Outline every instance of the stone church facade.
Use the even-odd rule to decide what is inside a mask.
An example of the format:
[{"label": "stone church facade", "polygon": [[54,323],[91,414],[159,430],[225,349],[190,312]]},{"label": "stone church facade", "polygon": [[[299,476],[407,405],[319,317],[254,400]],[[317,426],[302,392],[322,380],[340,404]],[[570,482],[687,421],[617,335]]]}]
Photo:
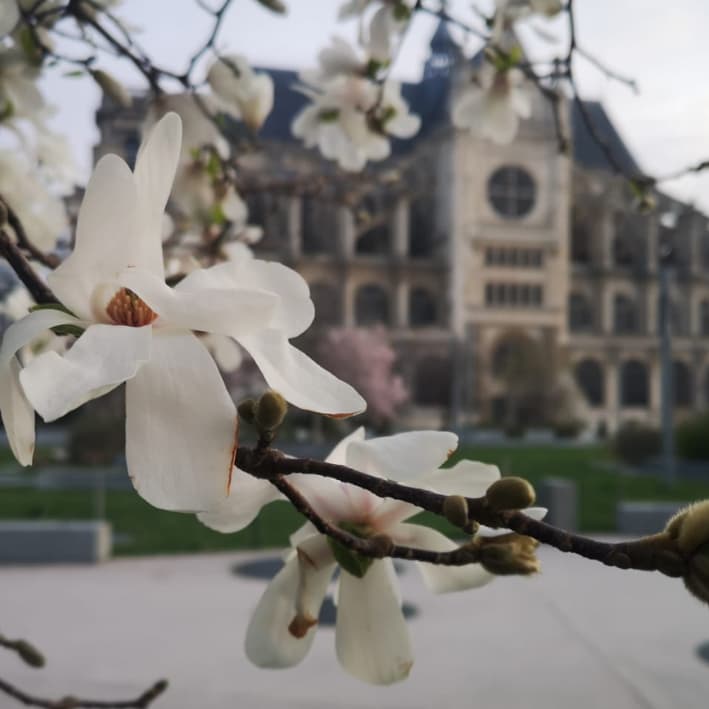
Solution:
[{"label": "stone church facade", "polygon": [[[535,97],[533,114],[510,145],[499,146],[452,128],[448,115],[451,93],[468,68],[442,24],[434,35],[422,82],[403,87],[413,112],[422,116],[422,130],[414,140],[397,142],[390,160],[369,170],[381,187],[353,205],[306,194],[260,191],[247,195],[251,222],[264,226],[264,238],[254,249],[260,257],[280,259],[300,272],[310,285],[316,308],[316,322],[303,346],[311,346],[323,328],[385,325],[399,354],[398,367],[412,394],[404,418],[409,425],[459,425],[482,423],[536,425],[573,417],[610,431],[626,420],[659,421],[660,401],[658,313],[658,248],[663,239],[672,239],[676,256],[671,296],[675,397],[678,416],[709,405],[709,234],[707,218],[693,208],[657,194],[658,209],[645,216],[633,209],[631,194],[613,172],[572,106],[563,108],[572,136],[571,156],[560,155],[550,108],[540,96]],[[249,157],[251,171],[276,179],[321,174],[335,182],[347,179],[291,138],[289,125],[304,99],[290,88],[297,78],[293,72],[269,70],[276,85],[276,106],[260,133],[261,149]],[[95,153],[118,152],[132,160],[138,145],[141,101],[130,112],[105,103],[96,115],[102,139]],[[585,104],[602,138],[631,172],[637,167],[599,103]],[[573,385],[573,411],[555,394],[562,372]],[[396,171],[401,180],[386,179]]]}]

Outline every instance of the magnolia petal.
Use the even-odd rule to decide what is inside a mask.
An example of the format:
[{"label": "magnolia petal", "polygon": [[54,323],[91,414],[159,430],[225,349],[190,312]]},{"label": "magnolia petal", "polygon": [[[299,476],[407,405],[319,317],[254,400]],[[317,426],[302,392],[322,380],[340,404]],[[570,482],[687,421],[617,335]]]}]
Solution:
[{"label": "magnolia petal", "polygon": [[[481,525],[478,531],[478,536],[487,537],[491,537],[502,536],[513,532],[514,531],[506,528],[493,528]],[[536,520],[542,520],[546,515],[548,511],[547,508],[539,507],[530,507],[521,511],[529,517]]]},{"label": "magnolia petal", "polygon": [[409,673],[414,660],[408,631],[397,594],[392,581],[391,559],[374,561],[362,579],[357,578],[341,570],[336,628],[336,650],[337,656],[344,669],[359,679],[373,684],[384,685],[405,679]]},{"label": "magnolia petal", "polygon": [[138,493],[151,504],[159,508],[180,511],[201,512],[213,509],[227,498],[237,440],[237,413],[214,361],[194,334],[182,331],[158,331],[154,334],[152,357],[129,383],[126,389],[126,452],[128,472]]},{"label": "magnolia petal", "polygon": [[233,260],[205,269],[196,270],[187,275],[176,287],[177,291],[193,292],[210,288],[227,289],[236,288],[268,292],[278,296],[278,301],[269,320],[263,324],[281,330],[290,338],[299,335],[311,325],[314,317],[314,306],[311,300],[307,283],[297,272],[281,264],[252,258],[247,248],[237,249],[232,248]]},{"label": "magnolia petal", "polygon": [[[427,587],[434,593],[444,593],[475,588],[485,585],[494,579],[494,575],[485,570],[480,564],[473,563],[462,566],[447,566],[421,562],[416,563]],[[400,544],[434,551],[445,552],[453,550],[458,546],[455,542],[436,530],[416,524],[398,524],[390,533],[394,541]]]},{"label": "magnolia petal", "polygon": [[120,275],[118,282],[136,293],[153,310],[160,315],[160,323],[171,327],[215,333],[237,338],[262,329],[269,320],[278,298],[270,293],[249,289],[210,289],[187,291],[170,288],[163,280],[142,269],[127,269]]},{"label": "magnolia petal", "polygon": [[299,568],[299,582],[295,605],[298,621],[312,624],[316,623],[325,594],[336,565],[333,553],[327,537],[319,534],[300,543],[296,549]]},{"label": "magnolia petal", "polygon": [[259,602],[248,626],[245,642],[245,651],[251,662],[260,667],[277,668],[291,667],[299,663],[309,651],[315,636],[316,625],[311,625],[301,637],[295,637],[288,629],[296,615],[296,601],[300,580],[300,571],[298,557],[294,554],[269,584]]},{"label": "magnolia petal", "polygon": [[489,486],[501,477],[499,469],[495,465],[469,460],[462,460],[449,468],[431,470],[410,483],[431,489],[441,494],[450,495],[462,495],[468,497],[482,497]]},{"label": "magnolia petal", "polygon": [[360,426],[347,436],[339,441],[327,457],[326,462],[338,465],[347,465],[347,449],[352,442],[359,441],[364,441],[365,437],[365,430],[364,426]]},{"label": "magnolia petal", "polygon": [[137,157],[134,173],[141,213],[142,238],[144,243],[144,261],[140,264],[159,277],[164,278],[162,246],[162,219],[175,176],[181,150],[182,136],[182,125],[180,117],[175,112],[169,112],[151,130],[148,137],[143,143]]},{"label": "magnolia petal", "polygon": [[48,309],[44,309],[31,312],[23,318],[13,323],[5,330],[0,348],[0,363],[7,365],[11,360],[16,352],[46,331],[54,327],[70,324],[84,327],[86,323],[60,310]]},{"label": "magnolia petal", "polygon": [[265,505],[282,497],[278,489],[266,480],[259,479],[234,467],[231,480],[229,496],[218,503],[215,507],[197,515],[199,521],[211,529],[224,533],[231,533],[239,531],[248,526],[257,516]]},{"label": "magnolia petal", "polygon": [[239,342],[249,353],[256,363],[270,387],[281,393],[287,401],[299,408],[340,418],[350,416],[363,411],[366,407],[366,402],[352,387],[339,379],[317,364],[305,354],[291,345],[282,331],[271,329],[267,329],[260,332],[238,338]]},{"label": "magnolia petal", "polygon": [[310,537],[318,535],[319,533],[314,525],[308,521],[291,535],[290,534],[289,541],[292,547],[296,547]]},{"label": "magnolia petal", "polygon": [[109,154],[100,159],[88,183],[78,216],[75,247],[70,256],[46,278],[48,283],[61,302],[80,317],[95,321],[97,316],[92,307],[94,291],[99,284],[113,281],[122,270],[129,266],[141,266],[149,268],[153,262],[152,249],[146,249],[139,221],[139,200],[134,176],[124,161],[117,156]]},{"label": "magnolia petal", "polygon": [[150,357],[152,328],[148,327],[139,328],[111,325],[91,325],[63,357],[53,351],[44,352],[32,360],[20,373],[20,380],[28,399],[45,421],[53,421],[84,403],[105,393],[134,376]]},{"label": "magnolia petal", "polygon": [[414,431],[363,441],[353,441],[347,449],[347,462],[349,466],[368,473],[399,480],[415,478],[438,468],[452,453],[458,446],[458,438],[454,433],[437,431]]},{"label": "magnolia petal", "polygon": [[19,376],[21,368],[16,356],[9,361],[0,363],[0,415],[12,452],[19,463],[24,466],[31,465],[35,446],[35,413],[20,385]]},{"label": "magnolia petal", "polygon": [[16,0],[4,0],[4,2],[0,3],[0,38],[11,32],[19,21],[20,17],[19,10]]}]

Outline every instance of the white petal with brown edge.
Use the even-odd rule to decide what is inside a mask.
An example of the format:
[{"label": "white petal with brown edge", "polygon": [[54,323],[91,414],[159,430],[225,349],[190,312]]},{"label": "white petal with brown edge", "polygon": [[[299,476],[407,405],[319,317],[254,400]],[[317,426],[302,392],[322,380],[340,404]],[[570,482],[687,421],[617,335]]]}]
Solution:
[{"label": "white petal with brown edge", "polygon": [[212,509],[227,498],[237,435],[237,417],[235,407],[227,392],[214,361],[195,335],[186,331],[155,330],[152,357],[128,383],[126,390],[126,453],[128,470],[137,492],[151,504],[159,508],[179,511],[200,512]]}]

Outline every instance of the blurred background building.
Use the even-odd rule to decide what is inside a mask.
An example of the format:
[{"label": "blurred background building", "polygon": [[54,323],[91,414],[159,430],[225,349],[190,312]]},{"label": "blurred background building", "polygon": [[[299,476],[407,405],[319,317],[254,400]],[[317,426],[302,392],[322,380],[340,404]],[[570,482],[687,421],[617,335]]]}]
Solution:
[{"label": "blurred background building", "polygon": [[[253,247],[259,257],[280,259],[300,272],[309,283],[316,308],[315,324],[301,345],[312,350],[326,328],[385,326],[399,355],[398,368],[411,394],[404,421],[411,426],[490,424],[507,427],[544,425],[573,426],[579,422],[596,431],[613,431],[626,419],[657,423],[660,413],[660,375],[658,325],[658,245],[665,239],[672,239],[675,275],[671,296],[675,403],[679,416],[709,404],[709,234],[706,217],[691,207],[657,193],[657,210],[641,215],[625,182],[616,177],[602,150],[588,130],[578,105],[561,105],[561,117],[572,139],[568,157],[560,154],[551,106],[535,93],[533,114],[510,145],[500,146],[453,129],[448,115],[455,87],[471,70],[442,23],[433,36],[422,80],[402,89],[412,111],[422,117],[422,129],[414,139],[395,142],[392,157],[355,178],[345,176],[293,139],[290,124],[307,100],[294,89],[297,72],[267,69],[275,82],[275,107],[259,134],[259,149],[246,157],[250,174],[263,176],[263,184],[293,184],[308,176],[341,185],[339,201],[308,190],[258,189],[244,194],[250,209],[250,222],[263,226],[264,238]],[[105,101],[96,117],[102,137],[95,156],[114,151],[132,162],[138,147],[145,103],[139,100],[128,110]],[[641,172],[599,102],[583,104],[598,134],[629,173]],[[659,215],[674,214],[670,225]]]}]

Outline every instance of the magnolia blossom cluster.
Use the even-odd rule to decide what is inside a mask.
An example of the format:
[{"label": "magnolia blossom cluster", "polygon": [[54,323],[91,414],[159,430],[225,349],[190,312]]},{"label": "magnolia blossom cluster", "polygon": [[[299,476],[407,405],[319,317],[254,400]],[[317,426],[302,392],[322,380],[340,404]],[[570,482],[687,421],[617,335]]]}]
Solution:
[{"label": "magnolia blossom cluster", "polygon": [[51,250],[58,236],[67,230],[66,212],[60,197],[73,189],[76,179],[75,167],[65,140],[49,129],[48,122],[54,110],[46,101],[38,86],[42,62],[42,54],[20,23],[20,8],[16,0],[1,0],[0,5],[0,146],[0,196],[17,215],[30,239],[42,250]]},{"label": "magnolia blossom cluster", "polygon": [[[0,350],[0,411],[14,455],[24,466],[31,463],[34,446],[34,411],[50,422],[126,381],[126,454],[129,473],[138,492],[152,504],[167,509],[198,511],[209,509],[229,494],[238,431],[236,410],[212,358],[194,332],[231,337],[252,356],[269,384],[298,407],[339,417],[359,412],[366,406],[360,395],[289,344],[289,339],[303,332],[312,322],[314,311],[306,283],[296,273],[279,264],[259,261],[246,252],[211,268],[195,268],[174,289],[165,284],[161,236],[164,211],[182,155],[181,120],[172,112],[159,121],[141,148],[134,172],[116,155],[107,155],[96,165],[80,209],[73,253],[46,279],[60,302],[56,308],[36,310],[7,328]],[[65,354],[47,350],[22,366],[15,353],[49,330],[78,337]]]},{"label": "magnolia blossom cluster", "polygon": [[357,0],[343,4],[339,17],[361,16],[370,5],[376,4],[378,8],[371,19],[368,32],[361,34],[362,53],[358,52],[343,38],[333,38],[330,45],[320,52],[318,70],[301,72],[299,89],[310,101],[293,121],[292,129],[295,136],[301,138],[307,147],[317,147],[325,158],[335,160],[344,170],[359,171],[370,161],[384,160],[391,154],[391,138],[410,138],[419,130],[420,118],[411,114],[401,94],[401,85],[387,77],[395,41],[409,20],[414,3],[402,2],[371,3],[367,1]]}]

